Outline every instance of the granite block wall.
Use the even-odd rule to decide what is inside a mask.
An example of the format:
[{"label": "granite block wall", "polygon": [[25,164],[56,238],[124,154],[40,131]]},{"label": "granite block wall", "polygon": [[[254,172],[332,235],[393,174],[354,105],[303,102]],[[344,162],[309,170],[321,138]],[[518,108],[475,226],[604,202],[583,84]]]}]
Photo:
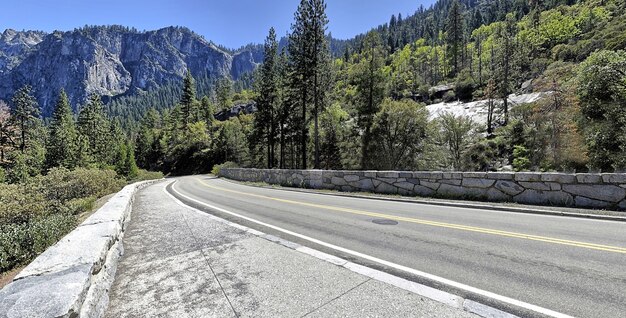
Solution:
[{"label": "granite block wall", "polygon": [[413,196],[477,200],[499,202],[515,202],[525,204],[622,210],[626,210],[626,174],[619,173],[587,174],[516,172],[417,172],[395,171],[358,171],[255,169],[236,168],[225,168],[220,171],[220,176],[234,180],[275,184],[292,187],[337,190],[347,192],[367,192]]}]

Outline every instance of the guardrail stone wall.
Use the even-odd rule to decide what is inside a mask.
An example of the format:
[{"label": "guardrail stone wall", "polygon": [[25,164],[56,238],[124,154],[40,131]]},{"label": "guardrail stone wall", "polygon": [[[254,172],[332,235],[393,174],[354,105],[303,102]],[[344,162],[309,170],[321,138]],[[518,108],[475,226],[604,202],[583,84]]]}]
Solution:
[{"label": "guardrail stone wall", "polygon": [[11,283],[0,290],[0,318],[43,317],[102,317],[109,303],[108,293],[115,276],[118,260],[123,252],[122,240],[126,224],[130,217],[134,195],[140,189],[159,180],[153,180],[133,184],[125,187],[75,229],[39,256],[18,274]]},{"label": "guardrail stone wall", "polygon": [[224,168],[220,170],[219,176],[241,181],[262,182],[293,187],[336,190],[348,192],[367,192],[413,196],[478,200],[498,202],[514,202],[524,204],[626,210],[626,174],[618,173],[589,174],[488,172],[417,172],[395,171],[345,171],[323,170],[299,170]]}]

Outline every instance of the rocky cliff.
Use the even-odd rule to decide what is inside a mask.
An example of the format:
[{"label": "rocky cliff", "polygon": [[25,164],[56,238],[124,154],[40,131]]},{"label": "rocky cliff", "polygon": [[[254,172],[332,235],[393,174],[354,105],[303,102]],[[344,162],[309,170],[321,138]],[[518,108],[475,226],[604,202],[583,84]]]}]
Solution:
[{"label": "rocky cliff", "polygon": [[121,26],[108,26],[106,27],[87,27],[66,32],[57,31],[49,34],[36,31],[24,31],[20,32],[8,29],[0,35],[0,99],[9,100],[16,89],[26,84],[31,85],[42,108],[43,116],[50,116],[59,90],[64,87],[75,109],[86,100],[87,96],[94,93],[104,96],[126,95],[157,88],[161,85],[181,80],[188,67],[195,77],[216,77],[230,76],[234,79],[245,73],[253,70],[262,60],[262,55],[255,51],[243,49],[234,53],[226,52],[188,29],[180,27],[169,27],[154,31],[141,32]]}]

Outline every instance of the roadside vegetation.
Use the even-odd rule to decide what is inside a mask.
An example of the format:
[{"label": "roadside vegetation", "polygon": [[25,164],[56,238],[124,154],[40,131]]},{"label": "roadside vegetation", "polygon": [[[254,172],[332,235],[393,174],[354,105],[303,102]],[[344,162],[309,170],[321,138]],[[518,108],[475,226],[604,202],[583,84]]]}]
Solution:
[{"label": "roadside vegetation", "polygon": [[105,116],[99,97],[92,97],[75,120],[64,92],[60,92],[54,116],[46,125],[39,116],[39,108],[27,85],[17,92],[11,102],[13,107],[0,102],[0,213],[0,274],[19,266],[26,264],[73,229],[77,224],[79,214],[92,209],[97,198],[119,191],[127,183],[141,180],[161,178],[163,173],[138,170],[134,156],[134,148],[117,124]]}]

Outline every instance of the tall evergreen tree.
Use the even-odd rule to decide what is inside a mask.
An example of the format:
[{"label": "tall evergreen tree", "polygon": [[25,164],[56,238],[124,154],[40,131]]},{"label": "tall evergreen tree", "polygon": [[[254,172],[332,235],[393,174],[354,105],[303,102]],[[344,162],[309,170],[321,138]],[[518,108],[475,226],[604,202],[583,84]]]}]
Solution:
[{"label": "tall evergreen tree", "polygon": [[77,163],[77,141],[78,134],[72,111],[65,91],[61,90],[56,104],[53,116],[49,129],[50,133],[47,141],[46,166],[50,168],[59,166],[71,169],[75,167]]},{"label": "tall evergreen tree", "polygon": [[457,0],[454,0],[451,6],[448,14],[447,29],[447,42],[450,47],[450,51],[452,62],[453,67],[453,71],[452,76],[456,76],[459,70],[459,66],[458,59],[462,48],[463,32],[463,18],[461,10],[461,6]]},{"label": "tall evergreen tree", "polygon": [[88,153],[90,158],[95,161],[94,163],[101,165],[105,165],[109,163],[111,150],[110,145],[110,126],[109,121],[104,111],[100,96],[93,94],[90,98],[87,104],[80,112],[78,119],[78,129],[80,134],[86,137],[88,148]]},{"label": "tall evergreen tree", "polygon": [[296,12],[294,22],[291,27],[291,32],[288,46],[290,59],[291,75],[293,77],[290,81],[292,90],[298,93],[298,98],[295,104],[301,111],[300,137],[301,169],[307,169],[307,143],[308,139],[307,118],[307,108],[310,98],[309,92],[311,83],[311,57],[312,45],[310,35],[312,10],[310,0],[301,0]]},{"label": "tall evergreen tree", "polygon": [[194,106],[196,102],[196,88],[195,81],[191,74],[191,72],[188,68],[183,83],[183,87],[181,99],[180,103],[182,111],[183,121],[185,125],[189,124],[194,119],[196,115],[194,111]]},{"label": "tall evergreen tree", "polygon": [[11,115],[11,111],[8,105],[4,101],[0,100],[0,165],[5,163],[6,156],[8,152],[13,150],[16,145],[15,139],[17,130],[12,120]]},{"label": "tall evergreen tree", "polygon": [[265,41],[264,50],[264,62],[261,68],[260,73],[259,96],[257,105],[258,111],[255,118],[254,127],[255,135],[260,139],[263,135],[266,139],[267,161],[267,165],[268,169],[273,168],[275,163],[275,155],[274,155],[276,135],[276,115],[275,113],[278,94],[277,69],[276,61],[278,57],[277,55],[278,45],[274,28],[271,28]]},{"label": "tall evergreen tree", "polygon": [[507,125],[509,120],[509,105],[508,96],[512,93],[513,87],[513,78],[515,74],[513,74],[514,67],[513,60],[516,45],[515,41],[516,29],[516,24],[514,16],[511,12],[506,17],[505,23],[498,29],[498,45],[499,43],[498,57],[496,65],[496,79],[498,95],[502,100],[502,111],[504,116],[503,125]]},{"label": "tall evergreen tree", "polygon": [[319,115],[324,107],[325,99],[329,77],[329,70],[330,56],[329,47],[325,33],[327,28],[328,20],[327,16],[325,12],[326,8],[325,0],[311,0],[311,27],[310,34],[312,49],[311,57],[313,77],[313,103],[315,159],[314,166],[315,169],[320,169],[320,151],[319,128]]},{"label": "tall evergreen tree", "polygon": [[363,131],[361,145],[361,169],[368,169],[372,167],[371,156],[373,142],[372,127],[374,115],[378,112],[384,97],[385,79],[382,68],[384,65],[384,52],[379,34],[375,31],[371,31],[366,36],[364,43],[364,48],[360,58],[359,64],[355,66],[354,83],[355,81],[357,94],[356,98],[359,128]]},{"label": "tall evergreen tree", "polygon": [[12,117],[19,129],[20,137],[19,149],[23,153],[25,152],[28,142],[33,136],[33,132],[41,122],[39,117],[40,115],[40,110],[36,100],[32,93],[31,86],[27,85],[19,89],[14,95],[12,100],[14,108],[13,109]]}]

